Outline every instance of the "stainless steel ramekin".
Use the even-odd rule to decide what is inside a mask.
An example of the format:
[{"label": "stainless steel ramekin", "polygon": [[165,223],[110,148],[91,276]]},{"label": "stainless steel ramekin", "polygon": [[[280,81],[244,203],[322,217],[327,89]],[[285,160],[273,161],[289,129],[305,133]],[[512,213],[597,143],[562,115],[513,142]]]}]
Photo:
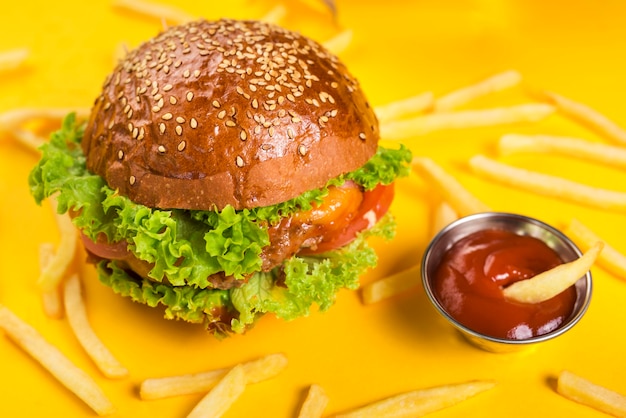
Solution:
[{"label": "stainless steel ramekin", "polygon": [[478,231],[493,228],[511,231],[519,235],[528,235],[542,240],[558,254],[564,262],[572,261],[581,256],[581,252],[573,242],[557,229],[536,219],[512,213],[488,212],[464,217],[452,223],[440,231],[431,242],[425,252],[422,262],[422,282],[428,297],[438,312],[473,344],[478,347],[491,352],[507,352],[516,351],[558,337],[573,327],[584,315],[590,302],[592,293],[592,277],[589,271],[575,283],[577,295],[574,308],[571,314],[560,327],[546,334],[522,340],[504,339],[482,334],[471,329],[459,323],[448,313],[437,299],[432,290],[432,278],[441,261],[443,256],[452,245],[462,238]]}]

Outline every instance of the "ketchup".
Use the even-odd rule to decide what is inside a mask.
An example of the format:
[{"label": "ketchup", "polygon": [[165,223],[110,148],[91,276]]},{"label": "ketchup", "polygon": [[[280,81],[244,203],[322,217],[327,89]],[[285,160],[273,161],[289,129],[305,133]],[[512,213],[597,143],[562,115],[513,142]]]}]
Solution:
[{"label": "ketchup", "polygon": [[554,297],[541,303],[533,304],[520,303],[505,299],[502,292],[503,288],[517,281],[527,279],[563,263],[557,253],[539,239],[529,236],[518,235],[512,232],[495,229],[491,229],[474,233],[458,241],[445,253],[433,279],[434,294],[448,313],[460,323],[468,328],[489,336],[506,339],[522,340],[548,333],[559,327],[572,314],[577,292],[573,286]]}]

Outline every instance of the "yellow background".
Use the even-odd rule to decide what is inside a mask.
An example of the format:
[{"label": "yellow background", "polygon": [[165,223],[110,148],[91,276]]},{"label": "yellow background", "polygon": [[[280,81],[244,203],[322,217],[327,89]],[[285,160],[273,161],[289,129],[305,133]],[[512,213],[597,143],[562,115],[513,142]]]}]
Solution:
[{"label": "yellow background", "polygon": [[[488,354],[465,343],[429,306],[421,286],[377,305],[363,306],[358,292],[342,292],[329,312],[286,323],[267,316],[249,334],[217,342],[198,327],[162,320],[160,310],[152,310],[118,297],[98,283],[90,267],[85,275],[88,312],[95,330],[130,371],[130,377],[117,381],[104,379],[82,351],[65,321],[47,319],[42,312],[36,284],[39,243],[59,240],[49,206],[37,207],[29,195],[26,178],[38,156],[15,143],[8,135],[0,133],[0,301],[30,323],[96,380],[115,404],[120,417],[184,417],[201,398],[201,394],[155,401],[139,401],[137,386],[144,378],[193,372],[226,366],[273,352],[287,353],[289,368],[273,380],[249,387],[228,413],[227,417],[294,417],[311,383],[322,384],[330,397],[327,414],[339,412],[393,394],[418,388],[476,379],[495,379],[499,385],[493,390],[433,416],[444,417],[469,416],[491,417],[564,416],[596,417],[602,414],[559,397],[554,390],[554,376],[564,368],[626,394],[626,308],[626,282],[594,267],[594,297],[584,320],[561,338],[520,354]],[[316,1],[288,1],[284,25],[322,41],[349,27],[355,34],[350,48],[340,55],[362,84],[372,104],[378,105],[427,91],[442,94],[505,70],[517,68],[530,88],[546,88],[592,106],[625,126],[626,68],[626,4],[621,1],[570,0],[338,1],[339,15],[335,23]],[[161,21],[112,8],[109,1],[58,0],[29,2],[4,0],[0,14],[0,50],[27,46],[32,54],[25,69],[0,75],[0,112],[18,107],[89,107],[112,66],[112,54],[122,41],[131,47],[159,32]],[[556,114],[539,123],[430,134],[405,141],[417,155],[431,156],[457,177],[471,191],[494,209],[531,215],[560,227],[572,217],[580,218],[620,251],[626,252],[626,214],[598,210],[506,188],[478,178],[465,166],[468,158],[480,152],[497,158],[494,148],[500,134],[518,132],[578,136],[595,142],[602,139]],[[94,413],[7,339],[0,337],[0,417],[52,416],[87,417]],[[399,221],[398,239],[390,243],[374,242],[381,255],[380,266],[362,279],[364,283],[416,265],[428,240],[431,205],[437,200],[427,183],[406,178],[400,182],[392,209]],[[626,192],[626,172],[566,158],[525,154],[501,159],[508,163]],[[279,2],[245,0],[219,1],[179,1],[177,6],[198,17],[260,18]],[[475,108],[526,102],[530,99],[520,87],[471,104]]]}]

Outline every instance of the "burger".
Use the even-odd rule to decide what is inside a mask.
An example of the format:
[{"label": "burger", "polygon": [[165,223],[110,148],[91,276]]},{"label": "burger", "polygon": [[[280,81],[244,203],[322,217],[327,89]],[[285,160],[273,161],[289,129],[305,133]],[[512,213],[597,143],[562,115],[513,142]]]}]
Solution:
[{"label": "burger", "polygon": [[357,289],[360,275],[376,265],[377,256],[366,240],[372,236],[392,237],[395,229],[392,216],[387,212],[394,196],[393,180],[408,173],[411,153],[403,146],[392,149],[380,147],[378,121],[358,83],[340,60],[315,41],[280,27],[262,22],[223,19],[216,21],[201,20],[168,28],[128,53],[106,79],[87,121],[81,122],[70,114],[42,150],[42,157],[29,175],[30,190],[37,203],[55,194],[60,214],[68,211],[80,233],[89,261],[96,265],[100,281],[117,293],[152,307],[162,306],[166,317],[201,324],[218,336],[245,332],[266,312],[288,320],[308,315],[314,305],[322,312],[331,306],[339,289]]}]

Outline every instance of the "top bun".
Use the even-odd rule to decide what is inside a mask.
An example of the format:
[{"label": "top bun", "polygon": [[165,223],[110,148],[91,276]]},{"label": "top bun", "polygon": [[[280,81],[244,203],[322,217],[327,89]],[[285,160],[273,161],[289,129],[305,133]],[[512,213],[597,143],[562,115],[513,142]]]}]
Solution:
[{"label": "top bun", "polygon": [[175,208],[199,210],[223,209],[227,204],[239,209],[272,205],[295,197],[308,190],[322,187],[332,178],[360,167],[376,152],[379,135],[377,120],[357,82],[338,59],[319,44],[301,35],[276,26],[256,21],[221,20],[212,22],[202,20],[170,28],[127,54],[105,82],[100,96],[96,99],[82,144],[90,171],[103,177],[109,186],[137,203],[156,208]]}]

